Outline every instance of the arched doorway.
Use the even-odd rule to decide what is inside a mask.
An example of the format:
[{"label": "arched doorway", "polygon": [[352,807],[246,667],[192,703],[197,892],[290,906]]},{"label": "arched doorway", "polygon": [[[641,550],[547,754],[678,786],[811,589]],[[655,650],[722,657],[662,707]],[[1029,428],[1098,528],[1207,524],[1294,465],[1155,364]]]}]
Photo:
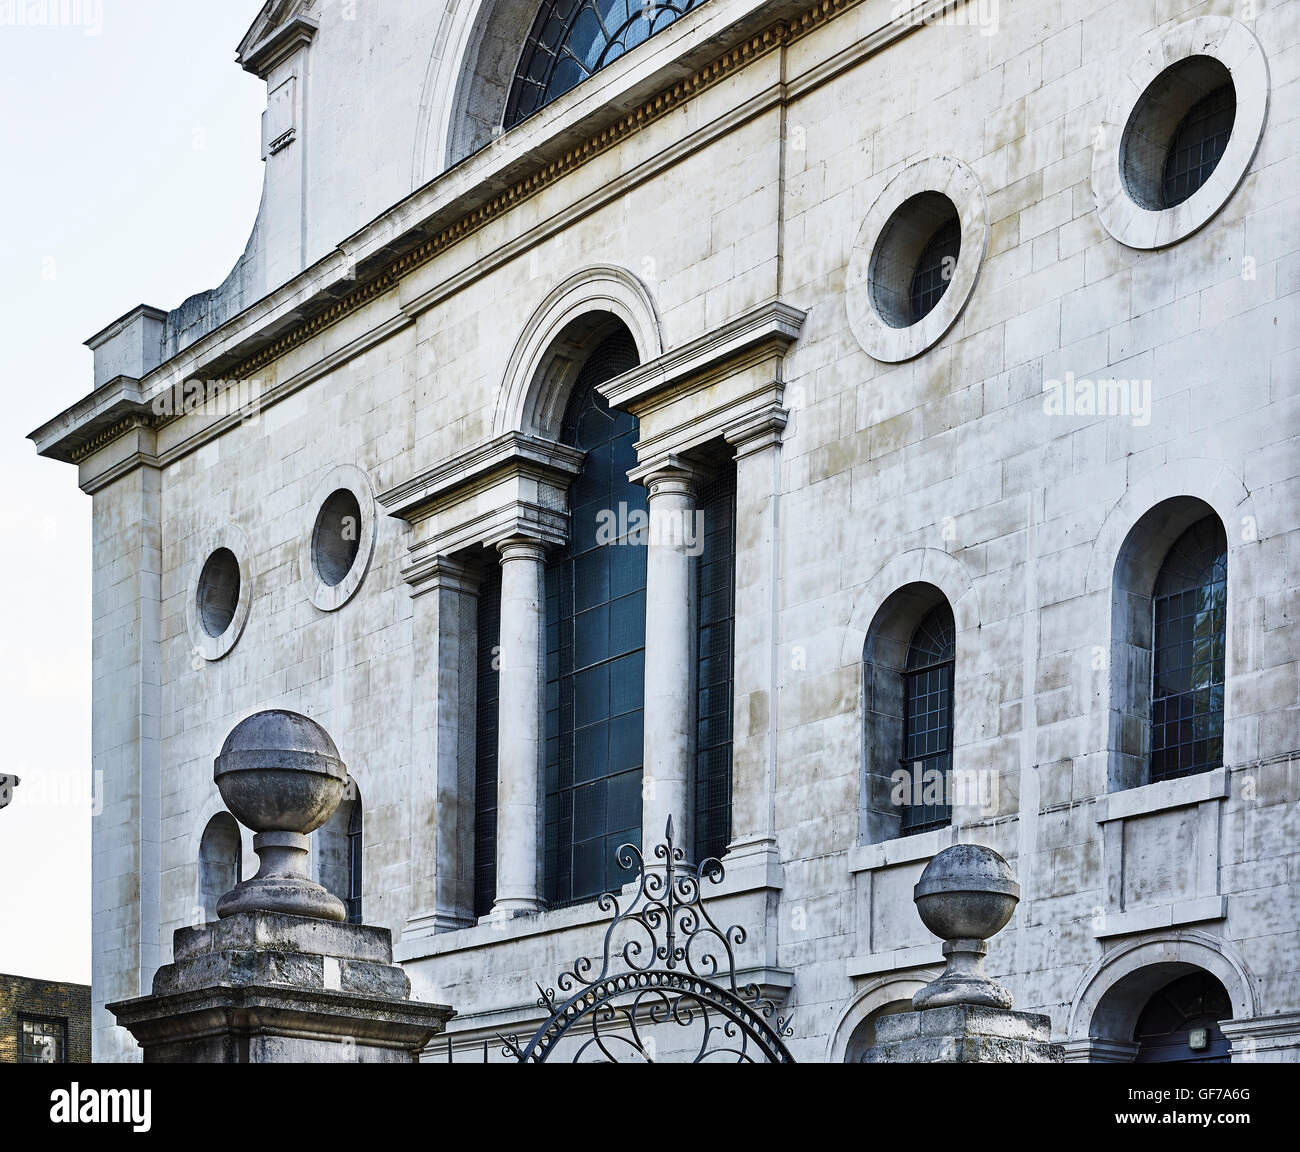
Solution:
[{"label": "arched doorway", "polygon": [[1219,1027],[1220,1022],[1232,1018],[1232,1007],[1226,988],[1214,977],[1201,969],[1191,974],[1179,977],[1158,990],[1150,997],[1137,1022],[1133,1039],[1137,1047],[1134,1063],[1230,1063],[1230,1042]]}]

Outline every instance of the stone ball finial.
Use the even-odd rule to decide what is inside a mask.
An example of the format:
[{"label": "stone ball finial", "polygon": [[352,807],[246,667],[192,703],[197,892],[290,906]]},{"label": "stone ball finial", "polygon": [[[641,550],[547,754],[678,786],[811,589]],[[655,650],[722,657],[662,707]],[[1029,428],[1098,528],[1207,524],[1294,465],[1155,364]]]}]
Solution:
[{"label": "stone ball finial", "polygon": [[214,762],[214,780],[231,814],[256,833],[253,845],[261,863],[257,876],[240,884],[217,903],[219,918],[247,911],[266,911],[341,921],[345,919],[344,903],[307,877],[308,834],[323,825],[336,810],[346,788],[347,770],[330,735],[309,717],[276,708],[254,714],[239,723],[228,736]]},{"label": "stone ball finial", "polygon": [[1011,993],[984,975],[982,962],[987,951],[986,940],[1002,930],[1012,917],[1021,891],[1008,862],[991,848],[974,844],[958,844],[941,851],[927,865],[914,889],[914,899],[925,927],[945,941],[943,951],[948,963],[942,976],[913,996],[913,1006],[917,1009],[968,1004],[1010,1009],[1012,1005]]}]

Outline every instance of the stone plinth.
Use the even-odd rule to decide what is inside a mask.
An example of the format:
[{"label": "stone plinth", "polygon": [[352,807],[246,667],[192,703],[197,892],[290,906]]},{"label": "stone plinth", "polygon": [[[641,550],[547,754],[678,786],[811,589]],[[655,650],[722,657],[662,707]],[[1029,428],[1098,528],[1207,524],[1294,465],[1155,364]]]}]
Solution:
[{"label": "stone plinth", "polygon": [[876,1026],[877,1043],[863,1055],[863,1063],[1060,1063],[1064,1061],[1064,1047],[1050,1042],[1050,1018],[1044,1015],[1007,1010],[979,1005],[956,1005],[901,1013],[880,1018]]},{"label": "stone plinth", "polygon": [[404,1063],[416,1061],[418,1053],[454,1013],[448,1006],[412,1001],[406,972],[392,962],[391,935],[387,929],[253,910],[174,933],[174,962],[156,971],[152,995],[109,1005],[119,1024],[131,1031],[144,1051],[145,1062],[214,1063],[353,1062]]}]

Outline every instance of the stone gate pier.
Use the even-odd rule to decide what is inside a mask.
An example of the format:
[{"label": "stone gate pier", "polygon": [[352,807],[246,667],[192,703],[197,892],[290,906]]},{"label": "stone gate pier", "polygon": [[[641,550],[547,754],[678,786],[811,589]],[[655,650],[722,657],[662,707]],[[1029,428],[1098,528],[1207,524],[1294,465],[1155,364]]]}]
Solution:
[{"label": "stone gate pier", "polygon": [[337,1062],[410,1063],[454,1013],[450,1007],[411,1000],[409,978],[393,960],[389,929],[346,923],[343,903],[308,877],[308,835],[329,820],[343,795],[347,772],[329,735],[311,719],[289,711],[273,710],[251,715],[232,730],[215,762],[214,777],[229,811],[253,831],[260,871],[220,899],[217,921],[175,931],[172,962],[155,973],[151,995],[107,1005],[141,1045],[146,1062],[223,1063]]},{"label": "stone gate pier", "polygon": [[1019,886],[1007,861],[989,847],[960,843],[943,850],[928,863],[914,889],[914,900],[925,927],[943,939],[947,967],[942,975],[913,996],[913,1011],[882,1017],[876,1024],[877,1043],[863,1055],[863,1063],[1063,1063],[1064,1046],[1050,1042],[1050,1018],[1046,1015],[1013,1011],[1012,993],[985,975],[983,968],[987,940],[1007,925],[1019,900]]}]

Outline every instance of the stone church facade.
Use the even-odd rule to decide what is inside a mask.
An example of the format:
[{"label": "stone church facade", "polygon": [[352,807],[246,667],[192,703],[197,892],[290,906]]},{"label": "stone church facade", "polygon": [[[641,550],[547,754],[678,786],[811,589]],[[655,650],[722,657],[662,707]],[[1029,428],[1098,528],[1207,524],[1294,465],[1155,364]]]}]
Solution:
[{"label": "stone church facade", "polygon": [[599,890],[618,885],[617,844],[659,842],[669,814],[692,857],[721,856],[720,917],[747,927],[738,966],[794,1014],[796,1059],[851,1060],[943,965],[911,902],[920,869],[949,843],[985,843],[1012,863],[1023,895],[986,965],[1024,1010],[1045,1013],[1071,1061],[1300,1060],[1300,769],[1298,731],[1300,264],[1300,7],[1278,0],[1035,1],[703,0],[646,6],[539,0],[268,0],[239,48],[240,65],[266,80],[264,197],[248,246],[225,283],[169,312],[142,306],[95,335],[93,391],[31,435],[42,454],[74,464],[93,505],[94,1028],[96,1060],[137,1057],[103,1004],[146,993],[178,927],[203,921],[255,857],[213,786],[213,759],[238,721],[266,707],[297,710],[327,728],[352,776],[348,801],[314,839],[314,872],[363,922],[387,927],[418,994],[458,1011],[429,1059],[480,1059],[484,1041],[540,1022],[536,987],[600,944]]}]

